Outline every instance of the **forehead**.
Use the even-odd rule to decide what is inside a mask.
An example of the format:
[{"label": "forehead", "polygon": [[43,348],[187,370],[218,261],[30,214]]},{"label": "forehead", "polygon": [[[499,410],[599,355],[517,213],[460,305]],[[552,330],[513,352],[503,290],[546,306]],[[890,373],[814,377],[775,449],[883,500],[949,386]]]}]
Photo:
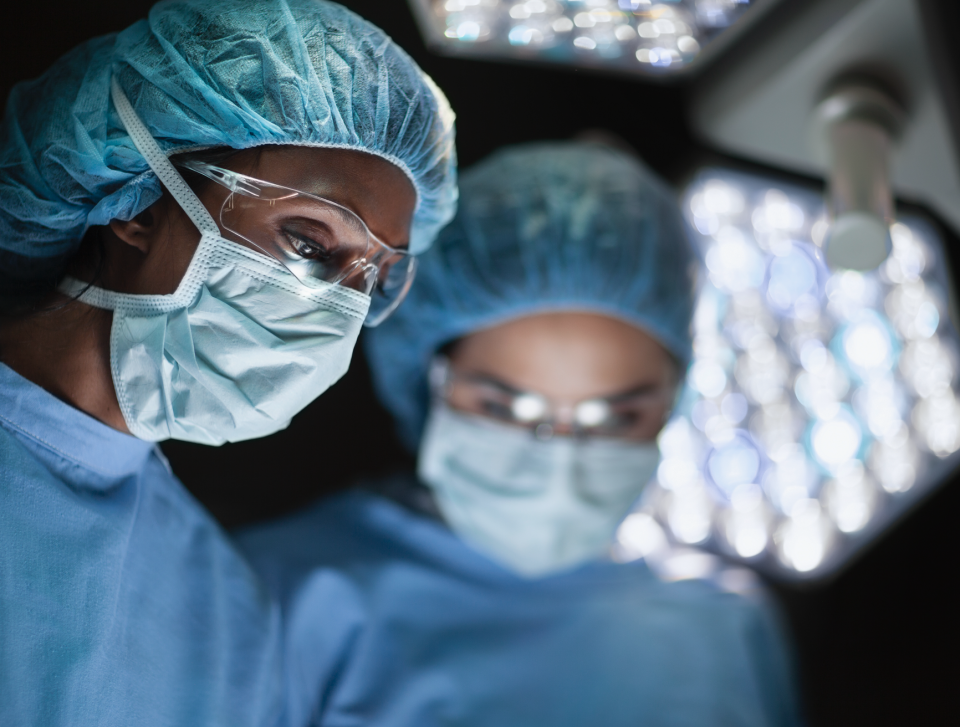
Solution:
[{"label": "forehead", "polygon": [[390,245],[404,247],[408,242],[411,222],[416,203],[416,192],[409,178],[398,166],[378,156],[355,150],[281,146],[273,147],[267,146],[241,152],[230,166],[238,171],[281,185],[329,199],[352,210],[360,216],[375,235]]},{"label": "forehead", "polygon": [[452,364],[459,370],[493,376],[519,389],[536,391],[552,397],[577,399],[615,395],[640,386],[673,382],[676,374],[673,358],[655,338],[638,327],[611,317],[589,313],[541,313],[517,319],[467,335],[458,342],[451,351]]}]

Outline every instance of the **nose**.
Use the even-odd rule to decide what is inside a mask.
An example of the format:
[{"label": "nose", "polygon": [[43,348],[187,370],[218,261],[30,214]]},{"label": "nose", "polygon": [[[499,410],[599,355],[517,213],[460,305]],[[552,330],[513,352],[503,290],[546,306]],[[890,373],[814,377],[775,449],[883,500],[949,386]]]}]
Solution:
[{"label": "nose", "polygon": [[345,278],[340,281],[340,285],[356,290],[365,294],[370,295],[377,281],[379,270],[376,266],[361,259]]}]

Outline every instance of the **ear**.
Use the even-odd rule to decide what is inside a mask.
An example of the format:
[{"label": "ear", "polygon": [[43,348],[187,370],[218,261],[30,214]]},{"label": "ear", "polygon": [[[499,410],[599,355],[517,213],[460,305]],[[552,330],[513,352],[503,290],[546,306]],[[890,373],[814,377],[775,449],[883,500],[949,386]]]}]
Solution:
[{"label": "ear", "polygon": [[132,219],[128,221],[114,219],[110,221],[109,226],[111,230],[121,241],[146,255],[157,235],[159,217],[157,207],[162,201],[162,199],[141,212]]}]

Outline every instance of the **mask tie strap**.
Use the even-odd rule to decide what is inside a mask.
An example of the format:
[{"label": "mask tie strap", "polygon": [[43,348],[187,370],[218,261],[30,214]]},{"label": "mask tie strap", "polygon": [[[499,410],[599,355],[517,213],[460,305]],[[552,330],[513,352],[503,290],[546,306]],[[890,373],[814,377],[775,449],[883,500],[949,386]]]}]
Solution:
[{"label": "mask tie strap", "polygon": [[149,131],[137,115],[114,75],[111,79],[111,96],[121,121],[135,146],[142,155],[151,169],[202,234],[220,235],[219,227],[209,212],[170,161]]}]

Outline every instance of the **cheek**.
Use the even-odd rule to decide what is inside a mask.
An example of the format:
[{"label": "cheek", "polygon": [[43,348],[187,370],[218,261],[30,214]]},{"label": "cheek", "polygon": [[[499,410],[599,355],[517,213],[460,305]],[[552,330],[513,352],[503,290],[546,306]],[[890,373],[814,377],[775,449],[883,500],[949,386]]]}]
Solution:
[{"label": "cheek", "polygon": [[154,294],[173,294],[182,280],[194,256],[200,241],[200,233],[184,214],[183,220],[177,219],[172,222],[147,259],[144,271],[143,282],[149,289],[143,292]]}]

